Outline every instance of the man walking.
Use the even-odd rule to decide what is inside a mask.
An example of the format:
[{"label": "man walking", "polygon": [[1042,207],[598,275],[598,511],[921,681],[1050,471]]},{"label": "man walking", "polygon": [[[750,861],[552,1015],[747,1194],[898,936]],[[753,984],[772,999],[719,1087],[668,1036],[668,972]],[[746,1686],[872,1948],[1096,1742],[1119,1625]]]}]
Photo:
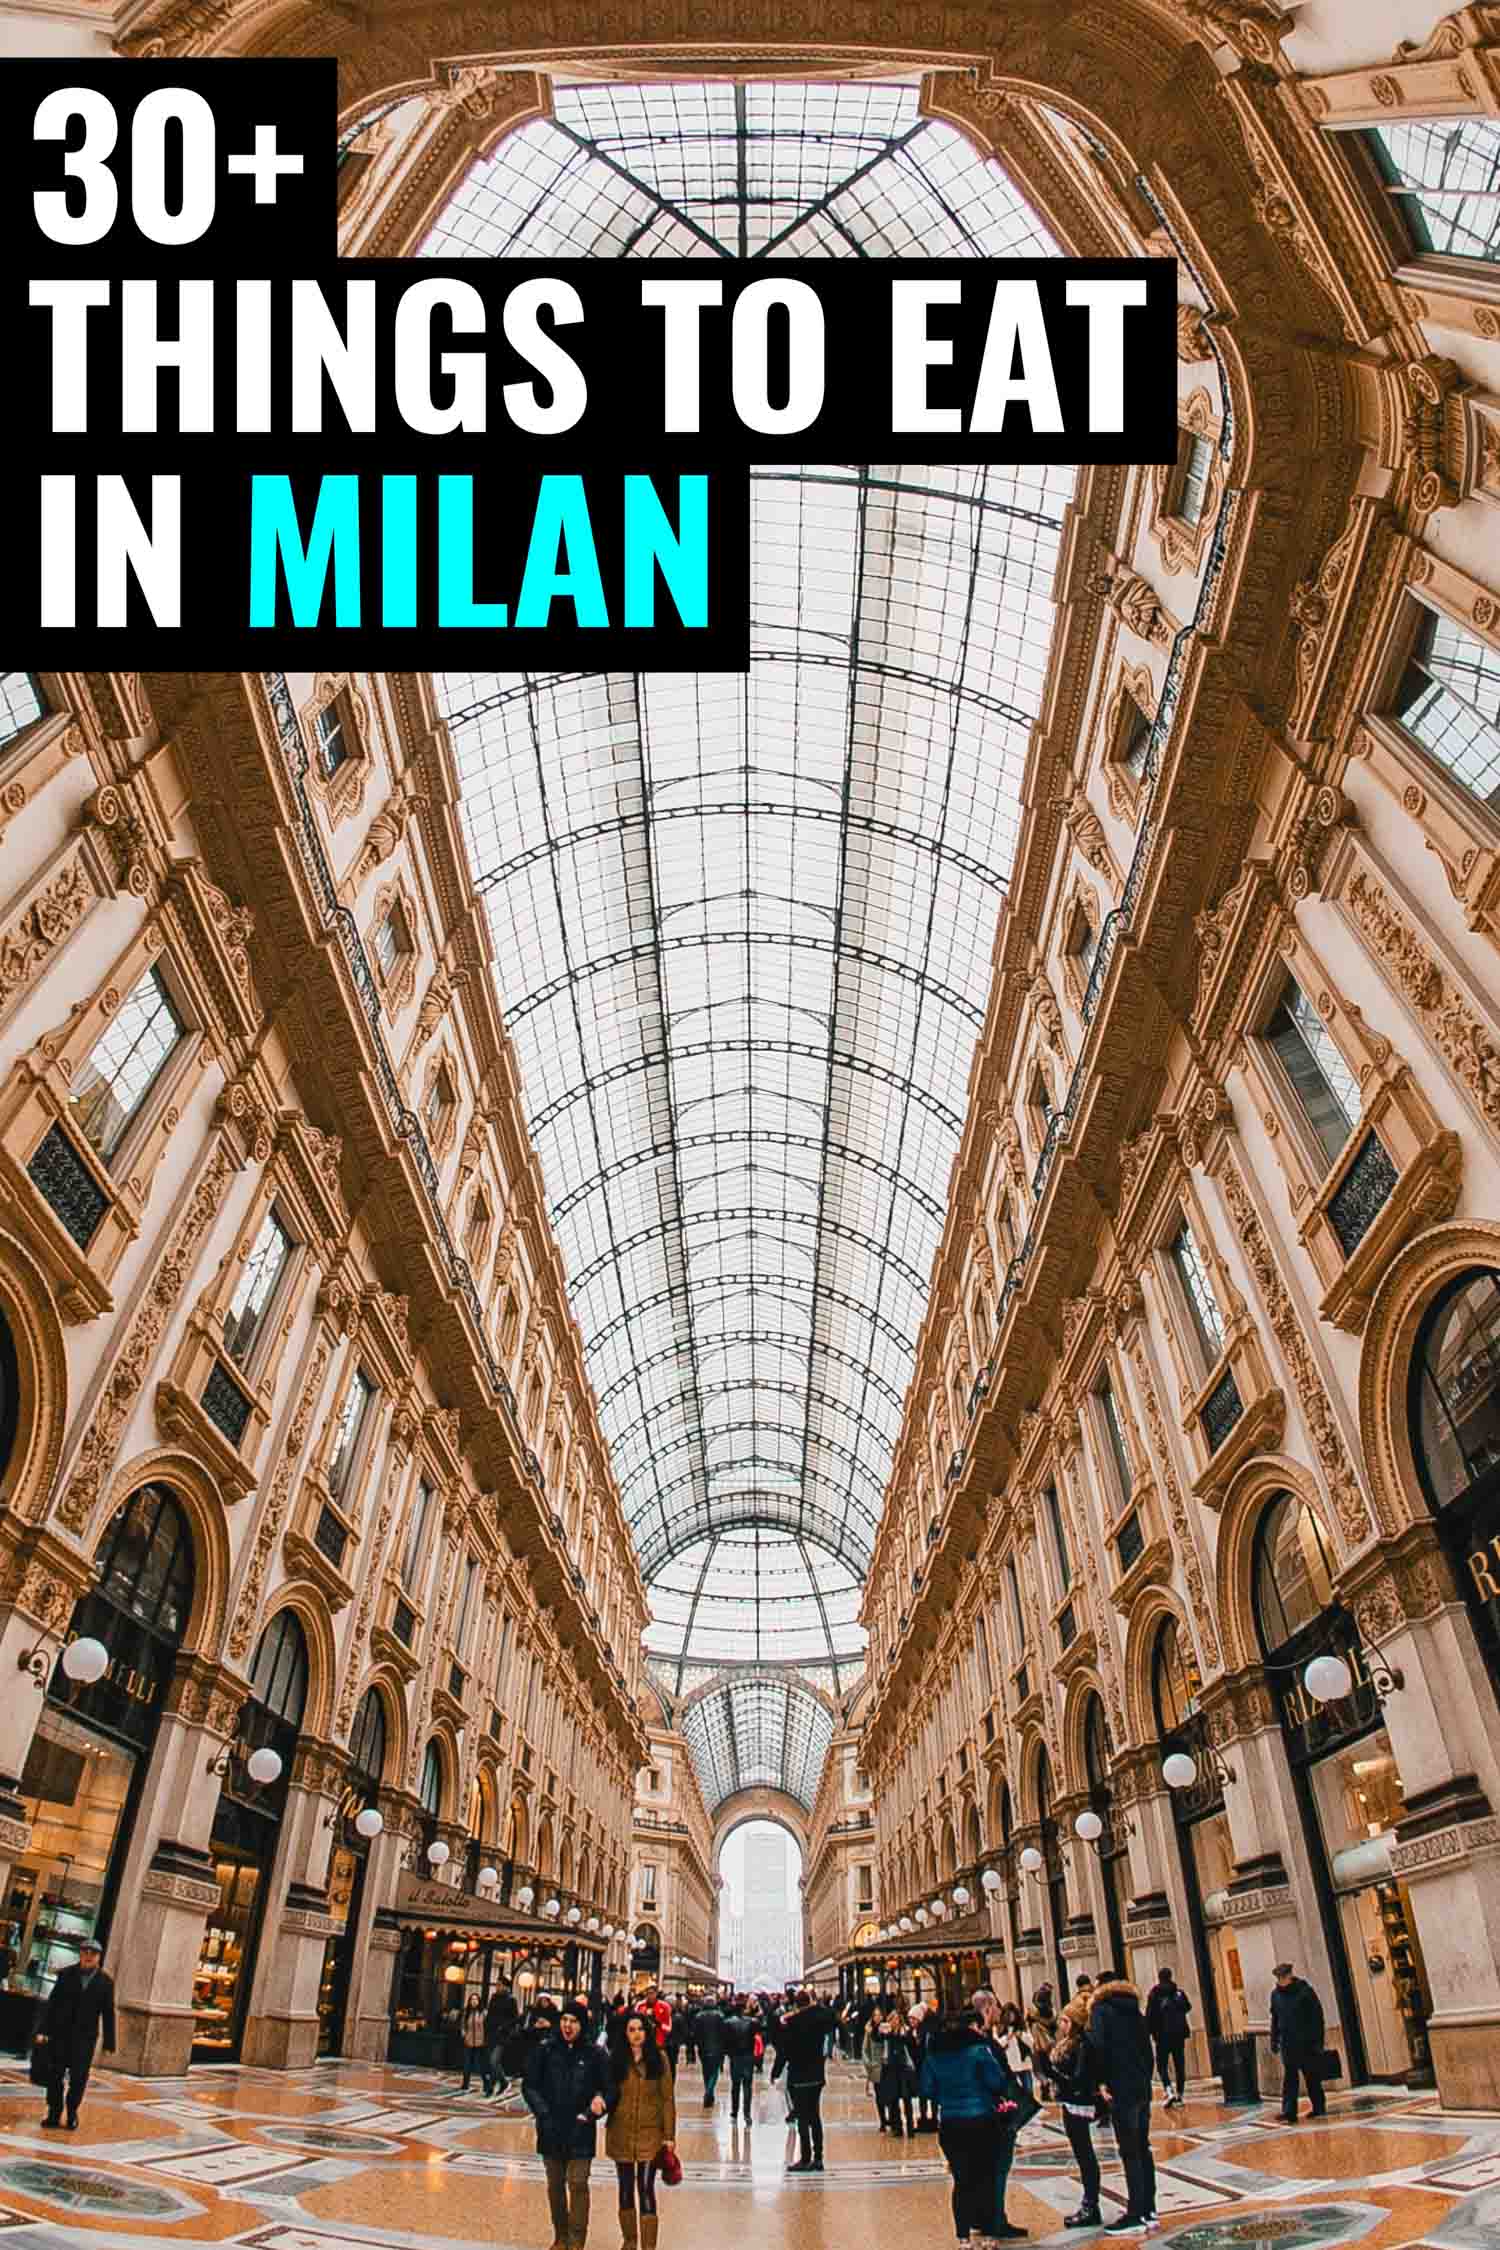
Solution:
[{"label": "man walking", "polygon": [[826,2078],[827,2044],[835,2022],[833,2010],[817,2003],[811,1990],[804,1988],[795,1995],[795,2003],[781,2019],[773,2078],[785,2072],[799,2137],[799,2159],[785,2167],[790,2172],[824,2172],[824,2138],[821,2105]]},{"label": "man walking", "polygon": [[1270,1998],[1270,2050],[1283,2060],[1282,2117],[1287,2122],[1297,2122],[1299,2078],[1306,2083],[1312,2118],[1321,2118],[1327,2113],[1321,2066],[1325,2032],[1323,2007],[1314,1987],[1296,1974],[1292,1963],[1281,1963],[1274,1968],[1275,1985]]},{"label": "man walking", "polygon": [[[1184,2098],[1187,2021],[1193,2003],[1176,1983],[1171,1969],[1163,1966],[1147,2000],[1146,2025],[1152,2039],[1157,2070],[1166,2094],[1166,2106],[1177,2106]],[[1175,2093],[1172,2088],[1169,2071],[1175,2076]]]},{"label": "man walking", "polygon": [[50,2129],[62,2126],[66,2082],[66,2128],[75,2129],[99,2034],[103,2031],[105,2052],[113,2054],[117,2040],[113,1981],[101,1966],[101,1948],[95,1939],[82,1940],[79,1961],[60,1972],[41,2016],[35,2042],[44,2049],[47,2071],[47,2113],[41,2123]]},{"label": "man walking", "polygon": [[713,2108],[725,2050],[725,2021],[713,2000],[709,1999],[693,2018],[693,2031],[703,2075],[703,2109]]},{"label": "man walking", "polygon": [[590,2211],[589,2174],[596,2147],[596,2122],[615,2106],[617,2090],[606,2052],[587,2037],[586,2012],[580,2002],[564,2001],[556,2030],[534,2050],[524,2075],[523,2096],[536,2121],[537,2147],[544,2164],[554,2236],[551,2250],[583,2250],[588,2234]]},{"label": "man walking", "polygon": [[742,2106],[744,2122],[748,2126],[751,2122],[751,2101],[754,2081],[756,2025],[737,1999],[730,2003],[725,2017],[723,2034],[724,2052],[729,2064],[731,2091],[731,2120],[737,2120]]}]

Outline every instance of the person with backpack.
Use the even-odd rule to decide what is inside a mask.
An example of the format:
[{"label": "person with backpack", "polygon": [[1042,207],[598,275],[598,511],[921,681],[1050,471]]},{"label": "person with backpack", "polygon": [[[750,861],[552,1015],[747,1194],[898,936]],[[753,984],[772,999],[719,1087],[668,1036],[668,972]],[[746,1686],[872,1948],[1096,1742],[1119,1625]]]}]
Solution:
[{"label": "person with backpack", "polygon": [[[1183,2102],[1185,2086],[1185,2055],[1191,2000],[1176,1983],[1171,1969],[1163,1966],[1149,1995],[1146,2008],[1146,2025],[1152,2039],[1157,2069],[1165,2092],[1166,2106],[1175,2106]],[[1173,2092],[1169,2071],[1175,2076],[1176,2086]]]}]

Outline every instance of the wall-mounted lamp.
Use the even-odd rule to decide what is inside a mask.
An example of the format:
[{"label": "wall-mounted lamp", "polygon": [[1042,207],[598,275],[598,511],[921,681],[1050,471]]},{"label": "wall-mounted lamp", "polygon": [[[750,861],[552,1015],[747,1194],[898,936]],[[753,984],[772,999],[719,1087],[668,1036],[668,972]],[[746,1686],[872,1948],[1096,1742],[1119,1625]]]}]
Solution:
[{"label": "wall-mounted lamp", "polygon": [[1044,1867],[1043,1853],[1035,1845],[1027,1845],[1019,1852],[1019,1864],[1022,1870],[1031,1875],[1037,1874]]},{"label": "wall-mounted lamp", "polygon": [[[1180,1751],[1169,1754],[1163,1761],[1162,1775],[1169,1788],[1178,1791],[1192,1787],[1198,1779],[1199,1768],[1197,1759],[1185,1752]],[[1220,1789],[1235,1782],[1236,1774],[1212,1743],[1205,1743],[1203,1747],[1209,1770]]]},{"label": "wall-mounted lamp", "polygon": [[[244,1762],[244,1769],[251,1782],[258,1786],[268,1786],[278,1780],[283,1769],[283,1761],[277,1752],[267,1747],[259,1747]],[[207,1772],[226,1779],[236,1764],[236,1742],[224,1743],[217,1755],[207,1762]]]},{"label": "wall-mounted lamp", "polygon": [[[62,1670],[68,1679],[80,1685],[90,1685],[102,1678],[109,1666],[109,1653],[103,1643],[88,1635],[67,1643],[61,1652]],[[17,1668],[28,1674],[40,1691],[45,1693],[56,1658],[49,1651],[41,1640],[29,1648],[18,1653]]]}]

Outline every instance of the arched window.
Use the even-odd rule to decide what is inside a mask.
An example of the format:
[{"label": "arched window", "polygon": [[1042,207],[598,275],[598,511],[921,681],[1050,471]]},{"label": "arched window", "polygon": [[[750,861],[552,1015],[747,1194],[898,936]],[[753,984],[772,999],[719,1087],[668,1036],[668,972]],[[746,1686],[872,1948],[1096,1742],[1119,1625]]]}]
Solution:
[{"label": "arched window", "polygon": [[1318,1519],[1307,1505],[1289,1493],[1281,1493],[1266,1509],[1257,1528],[1253,1574],[1253,1606],[1263,1653],[1270,1658],[1320,1617],[1334,1603],[1333,1566]]},{"label": "arched window", "polygon": [[1152,1656],[1151,1680],[1153,1704],[1159,1735],[1166,1736],[1181,1730],[1196,1711],[1199,1684],[1196,1666],[1177,1619],[1169,1616],[1163,1622],[1158,1632]]},{"label": "arched window", "polygon": [[104,1600],[163,1639],[179,1639],[185,1627],[192,1602],[194,1575],[191,1537],[180,1504],[163,1485],[144,1485],[116,1515],[100,1548],[98,1592]]},{"label": "arched window", "polygon": [[435,1740],[428,1744],[424,1758],[420,1788],[420,1801],[425,1811],[434,1819],[440,1816],[443,1784],[443,1767],[441,1751]]},{"label": "arched window", "polygon": [[1500,1271],[1474,1268],[1453,1281],[1434,1302],[1424,1321],[1413,1365],[1410,1410],[1413,1449],[1429,1503],[1438,1510],[1466,1497],[1479,1480],[1500,1466]]},{"label": "arched window", "polygon": [[300,1729],[306,1702],[308,1679],[308,1654],[304,1630],[295,1612],[285,1608],[274,1617],[261,1636],[251,1675],[252,1696],[270,1713],[294,1730]]},{"label": "arched window", "polygon": [[0,1313],[0,1477],[8,1470],[18,1428],[20,1387],[18,1364],[12,1332],[8,1320]]},{"label": "arched window", "polygon": [[384,1777],[387,1752],[386,1722],[382,1700],[377,1690],[371,1686],[362,1698],[351,1735],[350,1764],[352,1777],[371,1791],[379,1787]]},{"label": "arched window", "polygon": [[1087,1780],[1091,1793],[1107,1793],[1109,1789],[1109,1749],[1107,1729],[1102,1702],[1098,1695],[1093,1695],[1087,1707],[1084,1728],[1084,1755]]}]

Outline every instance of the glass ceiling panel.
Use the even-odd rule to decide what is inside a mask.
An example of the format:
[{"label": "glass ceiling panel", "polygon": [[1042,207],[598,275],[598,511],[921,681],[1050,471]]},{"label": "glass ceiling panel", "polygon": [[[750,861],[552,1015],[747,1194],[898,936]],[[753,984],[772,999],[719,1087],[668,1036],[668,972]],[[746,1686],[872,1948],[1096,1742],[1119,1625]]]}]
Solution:
[{"label": "glass ceiling panel", "polygon": [[[1074,471],[1062,468],[817,464],[752,475],[752,660],[748,675],[446,674],[437,683],[458,766],[467,840],[494,937],[495,972],[605,1432],[654,1606],[646,1645],[680,1691],[703,1663],[795,1662],[847,1681],[863,1650],[857,1612],[912,1367],[989,984],[997,914],[1016,847],[1027,736],[1039,714],[1053,625],[1052,583]],[[919,108],[915,83],[763,86],[557,86],[554,116],[512,134],[466,178],[423,245],[426,255],[1037,255],[1055,248],[1004,174]]]},{"label": "glass ceiling panel", "polygon": [[767,1676],[732,1681],[705,1695],[685,1711],[681,1725],[709,1811],[740,1790],[763,1785],[784,1790],[810,1811],[835,1723],[826,1707],[791,1678]]}]

